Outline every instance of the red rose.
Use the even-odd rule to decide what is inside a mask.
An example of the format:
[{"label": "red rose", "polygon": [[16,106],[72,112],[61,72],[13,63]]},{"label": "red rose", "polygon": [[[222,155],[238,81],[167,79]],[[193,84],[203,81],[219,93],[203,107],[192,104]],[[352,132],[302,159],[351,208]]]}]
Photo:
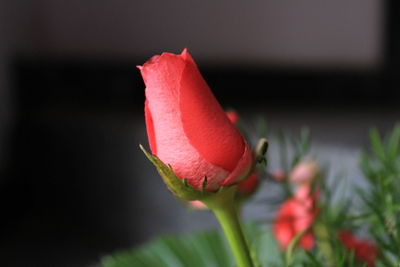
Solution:
[{"label": "red rose", "polygon": [[252,194],[257,188],[259,184],[259,179],[257,173],[254,172],[245,180],[238,184],[237,190],[239,194],[245,195],[247,196]]},{"label": "red rose", "polygon": [[[238,184],[237,189],[238,193],[242,195],[243,196],[248,196],[254,193],[258,187],[260,181],[258,176],[256,172],[253,172],[250,176],[243,181]],[[239,119],[239,115],[237,112],[233,111],[228,111],[227,110],[226,115],[231,122],[235,125],[238,123]]]},{"label": "red rose", "polygon": [[189,185],[200,190],[206,176],[208,181],[207,186],[207,191],[215,191],[221,186],[228,186],[239,182],[248,175],[252,165],[252,152],[244,139],[228,118],[201,75],[193,59],[185,49],[180,55],[164,53],[160,56],[155,56],[143,65],[139,67],[146,86],[145,118],[148,137],[152,153],[159,157],[165,163],[171,165],[174,171],[181,179],[186,178]]},{"label": "red rose", "polygon": [[[317,198],[316,194],[312,195],[308,194],[306,197],[304,194],[300,194],[285,201],[279,209],[275,220],[273,226],[274,235],[282,249],[286,250],[294,237],[301,232],[311,227],[314,221],[317,211],[315,204]],[[299,239],[300,246],[309,251],[314,245],[314,237],[312,231],[308,231]]]},{"label": "red rose", "polygon": [[359,239],[355,237],[352,233],[345,230],[343,230],[339,232],[338,237],[339,239],[347,249],[354,251],[355,257],[361,261],[365,262],[368,266],[374,266],[376,257],[377,257],[378,251],[374,244],[368,241]]}]

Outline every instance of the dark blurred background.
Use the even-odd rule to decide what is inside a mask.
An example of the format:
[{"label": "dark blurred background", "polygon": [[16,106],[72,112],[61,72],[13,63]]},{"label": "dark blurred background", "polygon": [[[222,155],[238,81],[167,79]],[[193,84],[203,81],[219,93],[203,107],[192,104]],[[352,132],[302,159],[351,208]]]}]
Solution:
[{"label": "dark blurred background", "polygon": [[[257,115],[264,116],[275,128],[282,128],[289,133],[296,132],[303,125],[308,125],[314,134],[315,150],[323,160],[345,171],[355,180],[360,175],[357,169],[358,153],[366,142],[369,126],[376,126],[383,131],[389,130],[398,119],[399,111],[398,68],[400,61],[399,3],[394,0],[283,1],[279,0],[239,1],[199,1],[123,0],[103,1],[22,0],[4,1],[0,3],[0,242],[1,266],[88,266],[99,261],[100,257],[117,250],[133,247],[162,233],[180,233],[216,226],[211,214],[189,212],[168,193],[160,179],[138,149],[138,143],[147,144],[143,116],[144,86],[136,66],[142,64],[153,55],[166,51],[178,53],[186,46],[197,62],[204,76],[224,107],[233,107],[249,122]],[[263,219],[268,212],[258,205],[250,205],[244,213],[250,218]],[[271,143],[271,165],[277,167],[272,153],[278,149]]]}]

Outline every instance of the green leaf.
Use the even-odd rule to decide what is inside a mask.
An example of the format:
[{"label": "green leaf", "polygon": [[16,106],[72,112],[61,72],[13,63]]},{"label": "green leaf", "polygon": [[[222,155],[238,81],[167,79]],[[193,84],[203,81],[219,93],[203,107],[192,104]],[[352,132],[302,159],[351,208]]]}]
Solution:
[{"label": "green leaf", "polygon": [[[214,230],[212,231],[207,231],[181,236],[169,235],[161,237],[133,250],[121,251],[101,259],[100,266],[105,267],[206,267],[234,267],[235,263],[230,250],[223,234],[221,231]],[[265,266],[283,266],[283,262],[280,258],[280,252],[277,244],[269,228],[260,227],[254,224],[244,226],[244,228],[248,235],[250,243],[259,257],[258,261],[260,265],[254,267]]]},{"label": "green leaf", "polygon": [[370,140],[373,151],[379,160],[384,161],[385,157],[385,150],[381,140],[381,138],[377,129],[376,128],[372,128],[370,132]]},{"label": "green leaf", "polygon": [[394,128],[392,133],[391,134],[387,143],[387,149],[390,159],[394,160],[398,157],[399,153],[400,139],[400,125],[396,125]]}]

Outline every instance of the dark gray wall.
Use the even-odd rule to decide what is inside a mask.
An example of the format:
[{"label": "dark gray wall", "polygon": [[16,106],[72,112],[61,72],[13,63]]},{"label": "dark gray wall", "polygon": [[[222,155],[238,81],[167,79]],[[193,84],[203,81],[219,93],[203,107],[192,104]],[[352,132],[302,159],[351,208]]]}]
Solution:
[{"label": "dark gray wall", "polygon": [[164,51],[178,51],[185,47],[189,47],[197,57],[205,61],[232,61],[289,64],[339,64],[374,65],[380,59],[383,0],[342,0],[330,1],[308,0],[259,0],[250,2],[235,0],[212,1],[178,0],[161,1],[157,0],[101,0],[97,1],[61,0],[17,0],[12,15],[7,17],[15,21],[15,16],[20,22],[12,29],[11,34],[23,34],[22,43],[16,44],[25,50],[45,53],[91,55],[104,55],[124,57],[150,55]]},{"label": "dark gray wall", "polygon": [[382,10],[382,0],[337,0],[333,1],[307,0],[284,1],[280,0],[237,1],[204,1],[112,0],[87,1],[75,0],[16,0],[0,2],[0,167],[2,160],[2,154],[14,113],[9,66],[16,55],[54,55],[97,56],[121,59],[134,58],[148,56],[165,51],[179,52],[183,47],[188,47],[199,61],[218,64],[241,63],[251,63],[293,65],[342,65],[364,67],[375,67],[381,60]]}]

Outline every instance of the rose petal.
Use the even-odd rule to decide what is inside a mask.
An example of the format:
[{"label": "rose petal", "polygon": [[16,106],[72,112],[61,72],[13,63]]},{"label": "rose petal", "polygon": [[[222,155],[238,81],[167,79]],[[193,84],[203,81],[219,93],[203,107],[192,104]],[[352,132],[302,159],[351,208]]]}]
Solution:
[{"label": "rose petal", "polygon": [[182,79],[180,82],[180,109],[183,127],[186,134],[191,144],[207,161],[228,171],[233,171],[236,167],[243,154],[245,146],[243,138],[227,117],[198,70],[193,60],[188,53],[184,51],[183,54],[186,60],[185,67],[182,74]]}]

